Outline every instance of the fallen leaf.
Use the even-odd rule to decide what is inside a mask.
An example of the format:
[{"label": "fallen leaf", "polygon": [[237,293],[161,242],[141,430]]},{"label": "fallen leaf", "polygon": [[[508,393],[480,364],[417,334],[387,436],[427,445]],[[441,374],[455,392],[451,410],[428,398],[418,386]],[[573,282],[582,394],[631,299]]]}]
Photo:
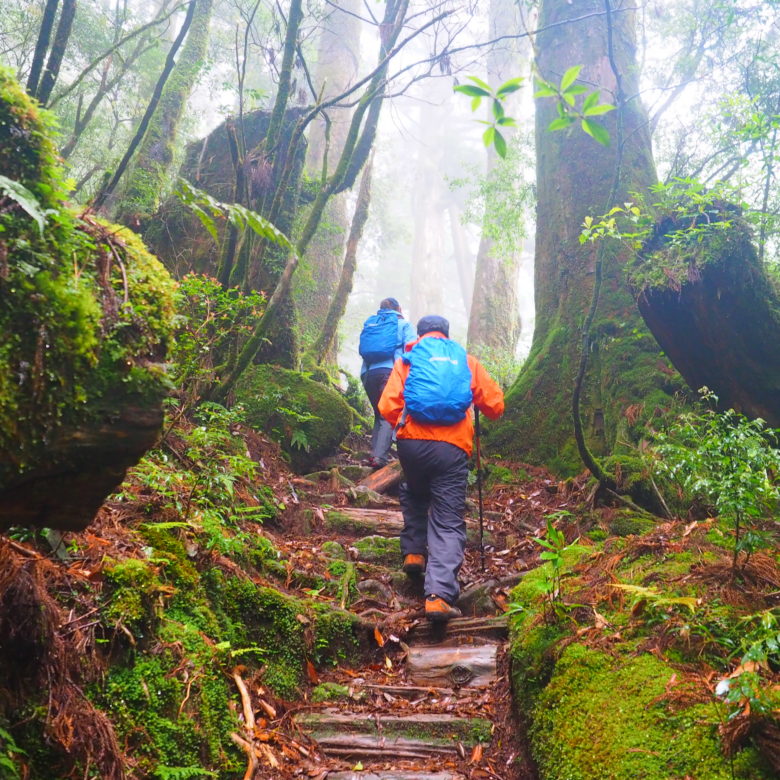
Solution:
[{"label": "fallen leaf", "polygon": [[477,743],[474,747],[471,756],[470,763],[477,764],[481,762],[483,754],[483,749],[481,743]]},{"label": "fallen leaf", "polygon": [[384,647],[385,643],[385,640],[377,625],[374,628],[374,637],[379,647]]},{"label": "fallen leaf", "polygon": [[309,681],[313,684],[318,684],[319,680],[318,674],[314,666],[311,661],[307,659],[306,662],[306,668],[307,674]]}]

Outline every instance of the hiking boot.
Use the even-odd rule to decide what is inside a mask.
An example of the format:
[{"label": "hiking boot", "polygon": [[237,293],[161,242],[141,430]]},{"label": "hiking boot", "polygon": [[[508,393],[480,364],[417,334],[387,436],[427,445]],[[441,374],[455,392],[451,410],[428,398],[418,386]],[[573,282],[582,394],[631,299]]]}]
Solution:
[{"label": "hiking boot", "polygon": [[370,456],[367,461],[367,465],[373,469],[376,470],[383,468],[387,463],[379,459],[374,456]]},{"label": "hiking boot", "polygon": [[425,608],[425,614],[429,621],[436,623],[443,623],[453,618],[457,618],[462,616],[461,611],[456,607],[449,604],[443,599],[433,594],[426,597]]},{"label": "hiking boot", "polygon": [[407,576],[413,577],[420,576],[424,573],[425,567],[425,558],[423,555],[415,554],[407,554],[404,558],[402,569]]}]

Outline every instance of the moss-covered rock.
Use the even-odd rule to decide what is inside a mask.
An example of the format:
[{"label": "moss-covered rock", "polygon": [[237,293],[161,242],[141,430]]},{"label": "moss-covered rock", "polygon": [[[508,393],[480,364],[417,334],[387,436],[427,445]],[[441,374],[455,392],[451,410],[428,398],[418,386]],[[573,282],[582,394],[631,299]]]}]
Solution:
[{"label": "moss-covered rock", "polygon": [[398,567],[401,562],[400,538],[396,537],[385,537],[373,535],[356,540],[353,545],[357,551],[359,560],[389,567]]},{"label": "moss-covered rock", "polygon": [[258,365],[246,370],[236,387],[236,399],[245,406],[247,422],[255,428],[262,430],[279,442],[296,470],[305,472],[322,457],[336,450],[350,430],[352,419],[351,408],[337,391],[309,379],[304,374],[270,365]]},{"label": "moss-covered rock", "polygon": [[133,233],[72,211],[63,204],[65,190],[63,176],[48,134],[52,120],[29,99],[6,70],[0,70],[0,174],[27,189],[12,197],[4,187],[0,212],[0,377],[0,525],[29,524],[76,530],[88,524],[103,499],[119,484],[127,467],[135,463],[153,442],[162,422],[161,400],[169,387],[163,369],[173,314],[173,281]]}]

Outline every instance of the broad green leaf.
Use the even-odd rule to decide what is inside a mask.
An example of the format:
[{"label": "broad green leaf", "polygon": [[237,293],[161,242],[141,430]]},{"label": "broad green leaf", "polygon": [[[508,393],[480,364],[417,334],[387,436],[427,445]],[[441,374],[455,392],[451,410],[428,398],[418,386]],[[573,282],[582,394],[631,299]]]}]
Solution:
[{"label": "broad green leaf", "polygon": [[582,84],[574,84],[569,87],[565,90],[565,94],[574,96],[582,94],[588,91],[588,87]]},{"label": "broad green leaf", "polygon": [[498,119],[504,116],[504,108],[501,101],[493,99],[492,104],[492,111],[495,118]]},{"label": "broad green leaf", "polygon": [[609,112],[615,110],[615,106],[609,104],[603,103],[605,104],[600,104],[586,110],[583,110],[583,114],[590,116],[597,115],[601,115]]},{"label": "broad green leaf", "polygon": [[504,97],[521,89],[524,78],[522,77],[518,77],[507,81],[496,90],[496,95],[499,97]]},{"label": "broad green leaf", "polygon": [[507,150],[507,146],[506,141],[501,133],[496,129],[494,135],[494,145],[497,153],[502,159],[506,158]]},{"label": "broad green leaf", "polygon": [[19,182],[1,175],[0,176],[0,190],[4,195],[12,200],[35,221],[42,236],[45,224],[46,217],[35,195],[27,188]]},{"label": "broad green leaf", "polygon": [[601,125],[593,121],[584,118],[581,123],[583,130],[596,140],[596,141],[604,146],[610,146],[610,136],[608,131]]},{"label": "broad green leaf", "polygon": [[575,104],[575,96],[568,92],[562,94],[563,101],[565,101],[568,105],[573,107]]},{"label": "broad green leaf", "polygon": [[560,558],[560,554],[557,552],[549,550],[544,550],[546,551],[541,552],[539,556],[541,560],[556,560]]},{"label": "broad green leaf", "polygon": [[482,97],[477,96],[472,99],[471,104],[471,108],[472,112],[474,112],[478,109],[481,104]]},{"label": "broad green leaf", "polygon": [[582,68],[582,65],[576,65],[569,68],[564,74],[561,80],[560,89],[563,92],[576,81]]},{"label": "broad green leaf", "polygon": [[548,126],[548,131],[555,131],[562,130],[568,128],[572,124],[574,120],[570,117],[559,117],[551,122]]},{"label": "broad green leaf", "polygon": [[490,91],[474,85],[465,84],[463,85],[458,85],[454,87],[454,91],[472,97],[488,97],[491,95]]},{"label": "broad green leaf", "polygon": [[557,90],[553,87],[544,82],[537,82],[537,89],[534,94],[534,98],[556,97],[558,94]]},{"label": "broad green leaf", "polygon": [[195,203],[189,203],[188,206],[196,215],[204,227],[215,241],[219,241],[218,232],[215,223],[211,216],[204,211],[205,210]]},{"label": "broad green leaf", "polygon": [[493,143],[495,134],[496,132],[495,128],[491,125],[485,131],[483,135],[483,142],[486,147],[489,147]]},{"label": "broad green leaf", "polygon": [[496,125],[507,127],[513,127],[517,126],[517,122],[513,117],[503,116],[496,120]]}]

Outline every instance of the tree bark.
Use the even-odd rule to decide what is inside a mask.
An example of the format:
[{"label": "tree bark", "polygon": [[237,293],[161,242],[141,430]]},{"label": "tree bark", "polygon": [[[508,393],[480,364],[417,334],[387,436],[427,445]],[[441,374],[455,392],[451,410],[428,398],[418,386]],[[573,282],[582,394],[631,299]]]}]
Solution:
[{"label": "tree bark", "polygon": [[36,97],[40,78],[54,25],[59,0],[47,0],[44,10],[30,70],[26,86],[26,90],[30,96]]},{"label": "tree bark", "polygon": [[96,195],[91,207],[96,212],[100,211],[117,186],[135,152],[142,140],[160,100],[163,89],[175,65],[175,58],[192,23],[197,0],[191,0],[182,26],[168,53],[163,70],[156,84],[155,89],[137,130],[115,172]]},{"label": "tree bark", "polygon": [[170,168],[173,160],[178,129],[185,107],[202,67],[208,42],[213,0],[195,0],[195,7],[185,44],[172,72],[165,85],[134,159],[120,202],[117,217],[119,221],[136,229],[154,213],[159,206],[161,193],[168,184]]},{"label": "tree bark", "polygon": [[733,408],[749,417],[764,419],[771,427],[780,427],[780,296],[767,275],[756,251],[750,229],[731,209],[710,216],[713,225],[726,219],[732,222],[732,227],[717,227],[706,233],[700,243],[694,235],[687,248],[670,247],[666,239],[671,230],[685,230],[691,227],[690,217],[679,225],[668,219],[659,225],[655,238],[645,250],[634,279],[640,311],[661,346],[692,389],[707,387],[718,395],[720,408]]},{"label": "tree bark", "polygon": [[588,364],[580,399],[586,444],[599,455],[612,453],[617,443],[630,437],[637,407],[650,415],[657,406],[665,406],[676,386],[677,375],[666,366],[633,301],[624,270],[628,250],[619,245],[607,244],[597,265],[597,249],[578,243],[583,217],[604,214],[612,205],[631,200],[630,192],[646,190],[656,179],[645,112],[638,99],[634,9],[623,8],[613,13],[612,50],[610,57],[605,0],[583,0],[575,6],[561,0],[545,0],[541,7],[537,45],[539,69],[543,77],[558,84],[569,66],[583,65],[579,80],[601,90],[602,101],[616,103],[618,87],[614,69],[620,74],[625,99],[617,110],[602,117],[613,142],[604,148],[575,126],[570,132],[549,132],[546,128],[557,115],[555,100],[538,99],[536,119],[538,200],[535,275],[536,325],[531,352],[523,370],[508,394],[505,421],[493,430],[492,443],[496,448],[554,468],[562,474],[578,472],[582,467],[574,440],[571,410],[572,388],[579,360],[582,331],[591,302],[597,267],[603,275],[601,295],[588,340]]},{"label": "tree bark", "polygon": [[57,80],[74,19],[76,10],[76,0],[63,0],[62,8],[59,21],[45,70],[36,93],[36,97],[42,105],[46,105]]},{"label": "tree bark", "polygon": [[[500,253],[492,238],[483,231],[477,256],[473,298],[470,310],[467,341],[469,350],[480,357],[489,353],[513,356],[519,336],[520,322],[516,290],[519,264],[520,247]],[[519,74],[521,67],[520,52],[508,41],[489,49],[487,60],[488,82],[494,87]],[[489,8],[489,38],[497,38],[507,30],[518,27],[516,4],[511,0],[491,0]],[[499,165],[508,165],[508,161],[499,159],[492,145],[487,151],[487,177]],[[501,133],[510,138],[511,128],[502,128]],[[517,116],[510,102],[508,115]],[[489,198],[485,205],[487,211],[492,205]]]}]

